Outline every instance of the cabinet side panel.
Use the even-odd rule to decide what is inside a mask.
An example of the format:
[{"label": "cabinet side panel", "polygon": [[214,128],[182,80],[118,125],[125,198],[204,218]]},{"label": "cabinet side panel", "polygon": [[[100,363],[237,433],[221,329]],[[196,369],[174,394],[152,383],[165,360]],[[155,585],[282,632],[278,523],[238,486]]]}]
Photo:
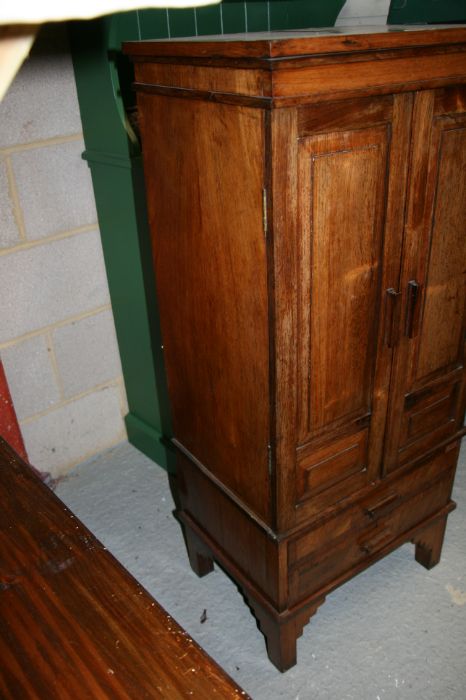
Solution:
[{"label": "cabinet side panel", "polygon": [[146,182],[160,314],[175,438],[211,473],[248,505],[260,517],[269,522],[270,500],[268,475],[269,399],[267,275],[262,213],[264,114],[255,109],[150,95],[140,95]]}]

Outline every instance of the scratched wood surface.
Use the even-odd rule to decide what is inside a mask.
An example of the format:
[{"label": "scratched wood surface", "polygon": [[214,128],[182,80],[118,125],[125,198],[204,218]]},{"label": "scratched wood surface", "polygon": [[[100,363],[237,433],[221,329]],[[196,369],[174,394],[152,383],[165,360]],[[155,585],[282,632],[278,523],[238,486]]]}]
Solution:
[{"label": "scratched wood surface", "polygon": [[166,698],[243,698],[248,697],[161,607],[46,486],[34,474],[0,438],[0,679],[1,700],[66,699],[80,700]]}]

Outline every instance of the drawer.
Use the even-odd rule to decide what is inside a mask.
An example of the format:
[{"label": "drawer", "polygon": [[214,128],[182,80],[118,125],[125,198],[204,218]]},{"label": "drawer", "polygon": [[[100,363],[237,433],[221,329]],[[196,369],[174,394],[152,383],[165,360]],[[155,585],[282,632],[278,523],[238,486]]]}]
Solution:
[{"label": "drawer", "polygon": [[307,557],[318,549],[324,543],[333,546],[338,543],[339,539],[346,537],[348,533],[360,530],[377,521],[382,517],[388,514],[406,500],[455,467],[459,443],[454,443],[446,450],[432,460],[426,462],[407,474],[392,477],[374,487],[373,491],[362,499],[333,518],[328,518],[321,524],[317,523],[315,527],[289,541],[288,548],[288,560],[291,565]]},{"label": "drawer", "polygon": [[458,429],[461,411],[458,404],[461,398],[461,388],[463,373],[455,371],[455,381],[441,382],[421,389],[406,396],[401,425],[399,460],[400,464],[407,463],[432,445],[441,442]]},{"label": "drawer", "polygon": [[444,507],[450,499],[457,449],[439,457],[396,482],[388,489],[378,489],[376,494],[359,502],[340,515],[300,537],[290,541],[288,546],[290,605],[308,596],[342,576],[351,575],[351,570],[406,532]]}]

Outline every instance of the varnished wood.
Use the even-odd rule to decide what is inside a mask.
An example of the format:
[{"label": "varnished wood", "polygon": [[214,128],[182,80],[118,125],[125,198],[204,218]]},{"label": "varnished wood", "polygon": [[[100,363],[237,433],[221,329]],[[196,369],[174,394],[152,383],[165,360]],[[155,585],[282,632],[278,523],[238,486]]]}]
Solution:
[{"label": "varnished wood", "polygon": [[409,312],[409,282],[414,279],[420,288],[412,334],[402,338],[395,357],[391,412],[386,443],[385,468],[391,471],[455,431],[461,426],[464,412],[464,373],[466,314],[466,282],[464,273],[466,260],[466,88],[456,88],[454,92],[425,91],[416,96],[414,117],[417,127],[412,146],[412,185],[408,204],[403,269],[400,285],[404,300],[405,312]]},{"label": "varnished wood", "polygon": [[[262,209],[264,177],[263,142],[264,119],[262,111],[228,105],[185,102],[159,96],[142,95],[141,131],[145,141],[144,158],[147,186],[159,194],[148,198],[149,217],[154,239],[154,258],[162,332],[175,436],[203,465],[255,510],[266,522],[270,521],[270,487],[268,477],[269,405],[267,294],[266,256]],[[232,191],[220,185],[227,177],[232,186]],[[170,147],[162,153],[158,145],[163,141]],[[247,180],[242,176],[245,168],[249,174]],[[248,474],[240,467],[248,463]],[[215,160],[210,157],[215,149]]]},{"label": "varnished wood", "polygon": [[366,62],[349,76],[344,62],[330,65],[286,70],[274,72],[272,93],[277,101],[293,98],[297,101],[299,95],[306,94],[306,102],[313,98],[327,99],[331,96],[351,97],[359,93],[386,94],[394,91],[405,92],[423,89],[433,85],[438,86],[466,82],[464,73],[466,62],[466,52],[462,50],[455,53],[444,54],[440,62],[438,56],[423,55],[421,61],[419,55],[404,59],[396,58],[370,62]]},{"label": "varnished wood", "polygon": [[324,511],[321,517],[311,522],[308,526],[290,534],[288,541],[288,558],[289,566],[302,561],[322,547],[331,546],[340,542],[342,538],[347,540],[351,533],[361,531],[386,516],[410,499],[413,494],[417,494],[446,477],[451,476],[457,458],[458,442],[453,444],[453,451],[446,448],[438,456],[423,461],[412,470],[397,476],[387,478],[379,485],[365,490],[363,496],[348,504],[347,508],[342,508]]},{"label": "varnished wood", "polygon": [[217,697],[230,698],[245,697],[244,693],[163,609],[0,438],[0,494],[2,506],[0,513],[1,565],[0,578],[1,631],[0,638],[0,696],[6,700],[116,699],[121,700],[204,698]]},{"label": "varnished wood", "polygon": [[281,619],[276,616],[270,614],[270,611],[261,606],[257,601],[249,596],[248,602],[258,622],[259,627],[266,639],[268,656],[274,665],[283,673],[296,664],[296,640],[303,634],[303,630],[324,600],[322,599],[305,606],[293,614],[285,616]]},{"label": "varnished wood", "polygon": [[270,80],[270,76],[259,70],[238,69],[233,71],[229,68],[201,66],[145,63],[135,65],[135,79],[144,83],[189,89],[203,90],[213,92],[237,93],[252,96],[262,96],[270,94],[270,90],[266,87]]},{"label": "varnished wood", "polygon": [[[217,560],[241,587],[260,623],[272,662],[283,671],[296,661],[296,639],[310,615],[330,591],[406,541],[416,542],[416,559],[428,567],[439,561],[445,519],[454,506],[450,496],[463,426],[465,399],[464,340],[465,336],[466,194],[466,27],[395,32],[361,29],[313,36],[309,33],[126,45],[136,64],[154,251],[178,457],[179,518],[186,528],[191,565],[202,576]],[[175,277],[168,261],[176,261],[179,275]]]},{"label": "varnished wood", "polygon": [[[312,37],[312,32],[304,31],[286,39],[272,33],[254,41],[250,35],[246,41],[236,34],[229,42],[223,36],[206,40],[127,43],[124,48],[135,60],[136,79],[140,83],[181,88],[204,92],[202,99],[209,99],[212,93],[241,95],[251,97],[269,97],[275,106],[333,100],[339,95],[343,98],[367,95],[398,93],[465,82],[466,48],[466,30],[461,27],[448,30],[441,28],[413,29],[409,31],[388,33],[384,26],[351,33],[347,28]],[[351,72],[347,70],[349,63],[355,68]]]},{"label": "varnished wood", "polygon": [[202,577],[213,571],[214,565],[213,560],[208,550],[202,542],[193,532],[190,528],[185,528],[184,533],[186,545],[191,567],[196,574],[200,577]]},{"label": "varnished wood", "polygon": [[271,214],[269,226],[271,323],[274,342],[274,359],[272,380],[274,413],[275,496],[276,502],[275,525],[278,531],[285,531],[294,525],[295,515],[290,509],[290,503],[296,503],[296,481],[288,476],[294,472],[296,461],[296,427],[298,392],[298,364],[296,360],[296,350],[298,339],[298,279],[299,261],[297,208],[298,204],[298,155],[296,147],[299,138],[298,125],[298,115],[295,109],[274,110],[271,115],[269,145],[271,156],[270,190]]},{"label": "varnished wood", "polygon": [[[227,553],[234,562],[236,569],[242,572],[243,577],[262,592],[263,596],[280,608],[279,581],[277,567],[277,539],[273,532],[264,530],[245,510],[228,498],[224,492],[219,491],[206,474],[201,471],[184,455],[177,454],[177,487],[181,502],[180,519],[201,541],[206,542],[205,534],[210,533],[208,548],[210,555],[218,553],[215,547]],[[262,551],[265,555],[258,560],[257,551]],[[199,573],[195,562],[194,570]]]},{"label": "varnished wood", "polygon": [[[302,441],[338,422],[362,418],[372,407],[371,395],[376,358],[378,309],[376,299],[380,299],[379,288],[383,266],[380,262],[385,204],[385,174],[387,166],[387,131],[384,126],[310,136],[300,141],[300,185],[304,190],[300,195],[299,219],[302,244],[301,267],[302,298],[299,308],[309,313],[309,319],[303,318],[300,325],[300,334],[306,342],[298,365],[307,375],[300,377],[299,387],[310,386],[304,397],[306,404],[302,409],[305,419],[301,437]],[[357,233],[358,246],[351,245]],[[363,199],[361,193],[365,187],[367,194]],[[312,306],[305,301],[312,296]]]},{"label": "varnished wood", "polygon": [[[298,367],[299,464],[302,451],[309,453],[334,448],[337,460],[342,440],[365,440],[365,451],[344,479],[343,473],[327,492],[313,494],[312,500],[298,513],[302,519],[379,477],[393,349],[386,344],[385,333],[388,313],[385,290],[398,286],[407,166],[405,154],[410,132],[412,99],[405,94],[393,97],[362,100],[358,111],[358,101],[343,103],[300,108],[300,122],[305,134],[298,144],[300,191],[296,214],[299,222],[299,327],[295,340],[299,348]],[[324,168],[328,191],[321,191],[323,185],[319,183],[319,166]],[[371,197],[360,198],[363,190],[371,191]],[[308,135],[311,125],[316,135]],[[334,167],[327,173],[329,161]],[[353,246],[356,236],[360,244]],[[328,460],[327,470],[333,468]]]},{"label": "varnished wood", "polygon": [[272,98],[267,97],[262,97],[242,95],[233,93],[218,92],[214,92],[203,90],[196,90],[188,88],[170,87],[150,84],[143,82],[136,82],[132,85],[139,92],[171,97],[176,97],[180,99],[214,102],[224,104],[238,105],[248,107],[258,107],[264,109],[271,109],[273,102]]},{"label": "varnished wood", "polygon": [[447,522],[447,518],[443,517],[435,521],[422,531],[414,538],[415,548],[415,560],[427,569],[433,568],[440,560],[445,531]]}]

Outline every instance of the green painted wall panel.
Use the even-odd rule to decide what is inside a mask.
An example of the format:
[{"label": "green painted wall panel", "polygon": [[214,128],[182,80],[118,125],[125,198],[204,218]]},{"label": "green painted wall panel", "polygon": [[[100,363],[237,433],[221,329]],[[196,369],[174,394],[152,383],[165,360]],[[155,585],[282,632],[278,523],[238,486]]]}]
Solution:
[{"label": "green painted wall panel", "polygon": [[[197,35],[220,34],[222,33],[222,28],[220,8],[217,4],[213,6],[200,7],[196,9],[197,25]],[[239,7],[239,11],[241,11]]]},{"label": "green painted wall panel", "polygon": [[270,3],[263,2],[265,3],[249,1],[250,2],[246,2],[246,12],[247,24],[246,31],[250,32],[265,31],[269,29],[270,19]]},{"label": "green painted wall panel", "polygon": [[241,7],[239,7],[235,4],[231,3],[222,3],[221,8],[222,8],[223,28],[224,33],[237,33],[246,31],[246,12],[243,2]]},{"label": "green painted wall panel", "polygon": [[327,26],[333,26],[336,18],[343,4],[340,0],[327,0],[323,3],[318,0],[277,0],[270,3],[270,29],[287,29],[302,28],[310,26],[318,27]]},{"label": "green painted wall panel", "polygon": [[430,23],[455,22],[466,22],[466,0],[392,0],[388,16],[387,23],[392,24]]},{"label": "green painted wall panel", "polygon": [[196,34],[196,19],[194,10],[190,9],[186,9],[184,10],[169,10],[168,12],[170,33],[170,37],[181,37],[192,36]]},{"label": "green painted wall panel", "polygon": [[166,9],[147,9],[145,10],[140,10],[134,13],[138,18],[139,22],[140,34],[139,38],[143,40],[148,39],[156,39],[168,37],[168,14]]}]

